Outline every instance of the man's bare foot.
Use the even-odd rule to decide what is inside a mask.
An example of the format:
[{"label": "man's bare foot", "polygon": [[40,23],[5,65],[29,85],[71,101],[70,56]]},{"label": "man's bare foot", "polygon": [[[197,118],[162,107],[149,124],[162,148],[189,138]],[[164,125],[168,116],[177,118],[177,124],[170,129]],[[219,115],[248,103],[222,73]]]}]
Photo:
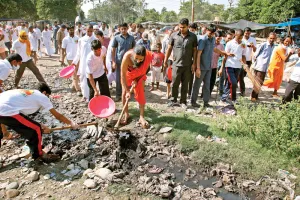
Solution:
[{"label": "man's bare foot", "polygon": [[123,125],[127,125],[128,123],[129,118],[130,118],[129,114],[124,114],[124,118],[125,119],[121,120],[120,124]]},{"label": "man's bare foot", "polygon": [[143,129],[148,129],[150,126],[148,122],[143,118],[145,117],[140,117],[139,122],[141,125]]},{"label": "man's bare foot", "polygon": [[15,134],[15,135],[11,133],[6,133],[5,135],[4,133],[3,140],[11,140],[19,138],[21,136],[19,134]]}]

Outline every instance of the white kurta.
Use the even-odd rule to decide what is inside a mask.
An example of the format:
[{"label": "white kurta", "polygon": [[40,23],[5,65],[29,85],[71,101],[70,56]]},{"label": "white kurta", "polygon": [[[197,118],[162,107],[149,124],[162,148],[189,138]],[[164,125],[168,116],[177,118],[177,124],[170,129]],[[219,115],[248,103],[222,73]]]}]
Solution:
[{"label": "white kurta", "polygon": [[91,48],[91,42],[97,39],[93,36],[90,37],[86,35],[78,40],[78,47],[76,56],[74,60],[73,59],[73,63],[77,65],[80,60],[80,62],[78,70],[78,74],[80,77],[80,85],[83,97],[84,97],[87,99],[89,99],[89,88],[87,83],[86,70],[86,59],[88,54],[92,51]]},{"label": "white kurta", "polygon": [[29,39],[31,46],[31,51],[38,51],[38,37],[37,35],[33,30],[32,34],[30,31],[29,34]]},{"label": "white kurta", "polygon": [[112,47],[113,39],[111,39],[109,44],[108,47],[106,59],[106,66],[108,71],[108,75],[107,76],[109,84],[110,84],[114,81],[116,81],[116,75],[115,73],[117,72],[112,72],[112,55],[111,50],[112,52]]},{"label": "white kurta", "polygon": [[42,33],[43,44],[44,44],[46,52],[45,53],[50,56],[51,56],[53,52],[52,53],[51,44],[51,32],[49,30],[47,31],[44,30]]}]

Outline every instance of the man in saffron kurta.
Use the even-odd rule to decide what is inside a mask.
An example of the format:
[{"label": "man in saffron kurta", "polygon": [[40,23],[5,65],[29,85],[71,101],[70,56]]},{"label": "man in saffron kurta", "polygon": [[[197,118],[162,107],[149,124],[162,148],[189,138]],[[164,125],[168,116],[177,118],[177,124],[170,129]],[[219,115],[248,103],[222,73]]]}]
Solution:
[{"label": "man in saffron kurta", "polygon": [[278,98],[277,90],[279,89],[282,82],[283,75],[284,69],[284,64],[288,59],[294,52],[294,50],[291,50],[288,54],[287,52],[287,48],[291,43],[292,41],[290,37],[287,37],[282,44],[275,49],[271,58],[270,64],[268,70],[268,74],[270,78],[271,79],[266,80],[263,85],[268,87],[269,88],[274,88],[273,96]]},{"label": "man in saffron kurta", "polygon": [[[122,101],[124,106],[126,99],[130,99],[130,87],[133,86],[134,88],[134,92],[135,98],[139,104],[140,110],[140,117],[139,122],[143,128],[148,128],[149,126],[148,122],[144,119],[144,112],[146,101],[144,90],[144,83],[146,79],[146,75],[148,71],[152,57],[152,53],[146,50],[144,46],[137,45],[133,50],[129,50],[124,56],[121,66],[121,72],[122,94]],[[128,105],[125,109],[125,114],[124,112],[125,117],[122,123],[126,124],[129,118]]]}]

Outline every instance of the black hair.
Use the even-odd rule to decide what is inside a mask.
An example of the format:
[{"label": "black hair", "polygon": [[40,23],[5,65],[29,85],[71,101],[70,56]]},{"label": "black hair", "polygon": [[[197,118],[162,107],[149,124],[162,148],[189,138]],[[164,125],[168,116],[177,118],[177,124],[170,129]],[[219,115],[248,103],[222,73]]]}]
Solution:
[{"label": "black hair", "polygon": [[156,43],[156,46],[162,47],[162,44],[160,43]]},{"label": "black hair", "polygon": [[37,84],[37,88],[36,89],[40,91],[42,93],[43,92],[47,92],[45,93],[51,95],[51,93],[52,93],[50,88],[46,83],[42,82],[41,82]]},{"label": "black hair", "polygon": [[207,31],[209,31],[213,33],[216,31],[216,27],[214,25],[210,24],[207,28]]},{"label": "black hair", "polygon": [[95,35],[100,35],[98,36],[103,37],[103,32],[99,30],[97,30],[96,32],[95,30]]},{"label": "black hair", "polygon": [[185,25],[189,26],[189,20],[186,18],[182,18],[179,23],[183,25]]},{"label": "black hair", "polygon": [[189,26],[190,28],[197,29],[198,27],[196,23],[191,23]]},{"label": "black hair", "polygon": [[275,32],[271,32],[270,31],[269,36],[273,35],[277,37],[277,34]]},{"label": "black hair", "polygon": [[29,26],[28,29],[35,28],[33,26]]},{"label": "black hair", "polygon": [[10,62],[11,62],[15,60],[18,62],[21,62],[22,61],[22,57],[18,54],[16,53],[12,53],[14,54],[10,54],[5,58]]},{"label": "black hair", "polygon": [[70,29],[75,29],[75,27],[74,26],[71,26],[67,27],[68,32]]},{"label": "black hair", "polygon": [[252,31],[250,27],[246,27],[244,30],[244,32],[249,31],[251,32]]},{"label": "black hair", "polygon": [[93,25],[89,25],[87,29],[93,29]]},{"label": "black hair", "polygon": [[77,22],[77,26],[79,24],[81,24],[81,22]]},{"label": "black hair", "polygon": [[216,31],[215,33],[215,37],[222,37],[223,36],[223,32],[221,31]]},{"label": "black hair", "polygon": [[244,35],[244,31],[241,29],[237,29],[235,32],[236,35],[239,34],[242,36]]},{"label": "black hair", "polygon": [[98,40],[94,40],[91,42],[91,46],[92,50],[96,50],[102,48],[102,45],[100,41]]},{"label": "black hair", "polygon": [[54,21],[54,23],[57,23],[57,21]]},{"label": "black hair", "polygon": [[229,34],[234,35],[235,34],[235,30],[233,29],[229,29],[228,32]]},{"label": "black hair", "polygon": [[136,54],[142,56],[146,56],[146,48],[144,46],[140,45],[136,45],[133,50]]},{"label": "black hair", "polygon": [[128,24],[127,23],[123,23],[119,25],[121,26],[119,27],[124,27],[128,28]]},{"label": "black hair", "polygon": [[62,24],[64,25],[61,25],[61,28],[67,28],[66,25]]}]

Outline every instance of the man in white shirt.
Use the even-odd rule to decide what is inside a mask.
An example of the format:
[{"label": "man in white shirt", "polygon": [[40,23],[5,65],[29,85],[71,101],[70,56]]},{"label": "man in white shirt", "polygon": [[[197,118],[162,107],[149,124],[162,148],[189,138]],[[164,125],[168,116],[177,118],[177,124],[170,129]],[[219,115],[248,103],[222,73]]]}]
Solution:
[{"label": "man in white shirt", "polygon": [[102,22],[102,24],[100,28],[100,31],[102,31],[104,36],[105,37],[109,37],[109,31],[105,22]]},{"label": "man in white shirt", "polygon": [[86,63],[87,55],[92,51],[91,48],[91,42],[96,39],[93,34],[93,26],[90,25],[87,30],[87,34],[83,37],[79,39],[77,52],[76,55],[76,56],[72,63],[73,65],[77,65],[79,63],[78,71],[77,75],[81,76],[80,77],[80,83],[81,91],[83,96],[83,100],[85,100],[85,101],[89,99],[89,89],[87,81],[86,72]]},{"label": "man in white shirt", "polygon": [[160,35],[156,33],[156,31],[157,30],[153,29],[151,31],[152,33],[152,37],[151,35],[150,40],[151,46],[156,46],[157,43],[161,43]]},{"label": "man in white shirt", "polygon": [[[107,71],[103,57],[107,56],[106,55],[106,47],[104,50],[99,40],[94,40],[91,45],[92,51],[88,54],[87,59],[87,66],[86,70],[88,81],[88,85],[90,90],[89,94],[90,92],[89,100],[91,100],[94,96],[103,95],[110,97],[110,94],[108,80],[106,74]],[[100,90],[100,93],[96,85],[97,83]]]},{"label": "man in white shirt", "polygon": [[[251,34],[251,29],[248,27],[247,26],[244,30],[244,34],[243,41],[242,41],[245,45],[246,46],[245,51],[246,63],[248,66],[250,68],[252,64],[252,53],[255,53],[256,51],[256,40],[255,38],[250,36]],[[245,85],[244,78],[247,74],[245,70],[242,67],[240,74],[239,79],[241,96],[244,96],[245,92]]]},{"label": "man in white shirt", "polygon": [[298,48],[298,54],[296,54],[292,55],[289,59],[290,62],[294,62],[295,64],[293,71],[291,75],[287,86],[285,92],[285,94],[282,101],[285,103],[292,101],[292,99],[298,100],[299,99],[300,91],[300,51]]},{"label": "man in white shirt", "polygon": [[36,33],[35,31],[34,33],[33,26],[30,26],[29,29],[29,38],[31,50],[31,55],[33,58],[35,66],[37,62],[37,58],[38,44],[38,37]]},{"label": "man in white shirt", "polygon": [[4,35],[4,39],[5,45],[6,46],[8,51],[6,51],[6,57],[9,53],[12,45],[11,40],[12,40],[11,37],[10,30],[6,27],[5,23],[3,26],[3,30],[2,30]]},{"label": "man in white shirt", "polygon": [[12,138],[10,133],[7,133],[6,126],[15,131],[19,134],[26,139],[26,142],[30,149],[31,155],[33,159],[41,159],[47,162],[52,162],[59,159],[59,155],[48,155],[43,151],[42,146],[42,133],[46,134],[50,134],[50,129],[46,126],[35,121],[26,116],[35,113],[42,109],[49,112],[58,120],[66,124],[71,125],[75,130],[79,126],[55,110],[48,96],[51,94],[51,89],[44,83],[39,83],[36,90],[29,90],[19,89],[11,90],[4,92],[0,94],[0,122],[1,126],[0,133],[0,141],[4,135],[4,139],[8,139]]},{"label": "man in white shirt", "polygon": [[[80,37],[75,36],[74,33],[74,26],[72,26],[67,28],[68,32],[68,36],[65,37],[62,42],[62,64],[64,65],[65,56],[67,59],[68,65],[71,65],[76,56],[79,38]],[[78,66],[76,66],[76,69],[74,74],[73,75],[73,80],[72,85],[73,89],[77,91],[78,93],[80,90],[80,88],[78,84],[78,77],[77,73],[78,69]]]},{"label": "man in white shirt", "polygon": [[51,37],[52,39],[51,34],[52,34],[50,30],[49,31],[47,26],[46,25],[42,33],[42,37],[43,43],[45,47],[46,52],[45,53],[46,55],[51,57],[51,56],[53,53],[53,51],[51,47]]},{"label": "man in white shirt", "polygon": [[226,85],[224,89],[224,93],[221,98],[221,100],[225,102],[229,96],[230,94],[231,98],[233,104],[236,100],[236,93],[238,78],[242,67],[242,63],[246,63],[245,50],[246,46],[242,42],[243,37],[244,33],[243,30],[239,29],[235,31],[235,38],[227,43],[225,50],[228,53],[230,53],[235,56],[229,57],[227,57],[225,65],[226,75],[227,73],[227,78]]},{"label": "man in white shirt", "polygon": [[15,41],[12,46],[12,53],[16,52],[17,53],[22,57],[22,63],[16,73],[15,80],[15,87],[18,88],[19,88],[19,83],[22,77],[26,67],[33,72],[33,73],[39,81],[39,82],[43,82],[46,83],[44,79],[39,70],[33,62],[31,56],[30,58],[31,53],[31,49],[27,34],[23,31],[21,31],[19,35],[19,40]]},{"label": "man in white shirt", "polygon": [[37,50],[38,48],[38,53],[41,58],[41,42],[42,32],[41,31],[37,26],[36,24],[34,29],[33,29],[37,36],[38,40],[38,46]]},{"label": "man in white shirt", "polygon": [[81,22],[77,22],[77,26],[75,31],[75,35],[80,38],[83,37],[83,30]]},{"label": "man in white shirt", "polygon": [[3,87],[3,83],[8,77],[12,69],[15,70],[22,64],[22,57],[18,54],[11,54],[3,60],[0,60],[0,92],[1,94],[4,90]]}]

